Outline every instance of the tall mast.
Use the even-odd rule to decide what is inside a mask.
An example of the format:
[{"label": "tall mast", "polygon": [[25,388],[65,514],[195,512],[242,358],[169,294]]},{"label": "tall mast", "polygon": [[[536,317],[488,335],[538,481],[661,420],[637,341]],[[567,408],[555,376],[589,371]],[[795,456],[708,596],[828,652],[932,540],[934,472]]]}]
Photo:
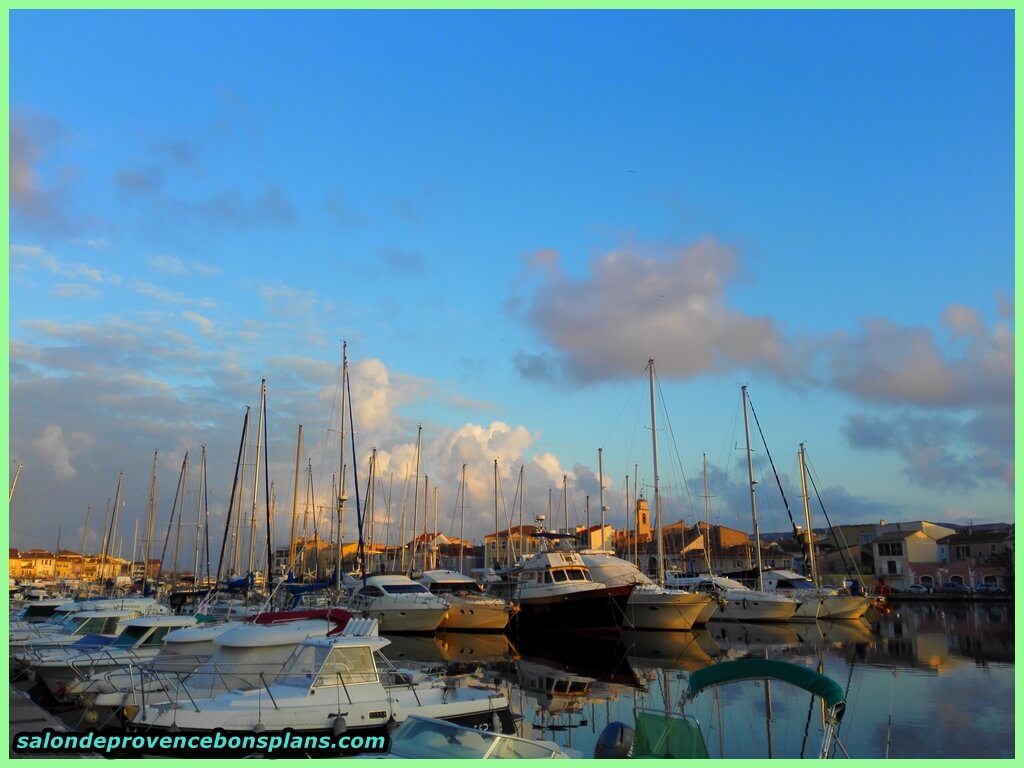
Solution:
[{"label": "tall mast", "polygon": [[439,489],[435,484],[434,491],[434,529],[433,533],[434,537],[431,558],[431,565],[432,569],[437,569],[438,549],[438,545],[437,541],[438,537],[438,509]]},{"label": "tall mast", "polygon": [[429,502],[429,476],[425,474],[424,481],[424,497],[423,520],[422,542],[421,561],[421,572],[428,570],[428,554],[427,550]]},{"label": "tall mast", "polygon": [[413,537],[410,555],[409,570],[408,575],[414,568],[414,564],[417,546],[417,525],[419,481],[422,425],[418,425],[417,439],[415,459],[414,484],[414,499],[412,509],[412,517],[411,532]]},{"label": "tall mast", "polygon": [[459,572],[464,574],[464,531],[465,509],[465,475],[467,463],[463,463],[462,468],[461,486],[460,519]]},{"label": "tall mast", "polygon": [[499,544],[499,529],[498,506],[498,460],[496,457],[493,462],[494,468],[494,507],[495,553],[495,565],[500,567]]},{"label": "tall mast", "polygon": [[567,498],[567,474],[563,474],[563,503],[564,511],[565,533],[570,533]]},{"label": "tall mast", "polygon": [[297,516],[298,492],[302,442],[302,433],[303,427],[300,423],[298,429],[296,455],[293,494],[293,501],[289,543],[288,568],[294,570],[295,552],[296,543],[295,540]]},{"label": "tall mast", "polygon": [[526,493],[525,484],[524,465],[521,465],[520,474],[520,494],[519,517],[519,558],[523,558],[525,554],[525,536],[523,528],[523,512],[525,493]]},{"label": "tall mast", "polygon": [[812,580],[816,586],[820,587],[813,547],[813,539],[810,518],[810,508],[807,484],[805,452],[804,443],[799,444],[798,458],[800,470],[802,490],[802,494],[805,516],[807,552],[811,570],[811,576]]},{"label": "tall mast", "polygon": [[[340,591],[342,583],[343,545],[344,505],[347,498],[345,492],[345,472],[344,455],[345,433],[346,397],[346,386],[348,374],[347,349],[347,341],[343,341],[343,359],[341,389],[341,422],[340,437],[338,495],[337,501],[338,521],[337,526],[338,530],[335,581],[335,588]],[[360,564],[361,569],[365,569],[365,564]]]},{"label": "tall mast", "polygon": [[227,510],[227,515],[221,549],[219,554],[215,585],[220,582],[221,571],[230,530],[231,520],[234,508],[236,490],[240,493],[239,479],[241,475],[244,448],[249,420],[250,407],[247,405],[243,425],[242,435],[240,441],[238,454],[230,498]]},{"label": "tall mast", "polygon": [[763,591],[763,576],[759,529],[756,511],[755,492],[756,482],[753,475],[752,459],[747,408],[747,385],[742,385],[741,390],[742,394],[743,410],[746,443],[749,485],[754,538],[754,547],[756,555],[757,579],[758,589]]},{"label": "tall mast", "polygon": [[709,506],[708,481],[706,452],[703,456],[704,507],[705,517],[704,552],[709,574],[712,572],[711,562],[710,541]]},{"label": "tall mast", "polygon": [[154,450],[148,511],[147,524],[145,534],[145,540],[144,563],[145,561],[143,586],[145,592],[145,583],[148,578],[149,562],[151,555],[152,538],[156,515],[157,495],[157,460],[158,452]]},{"label": "tall mast", "polygon": [[599,497],[600,513],[601,535],[601,549],[606,550],[605,531],[605,514],[607,508],[604,502],[604,497],[603,493],[604,489],[603,472],[603,456],[602,458],[603,449],[599,448],[598,451],[599,477]]},{"label": "tall mast", "polygon": [[198,589],[199,583],[199,560],[201,532],[203,527],[203,520],[202,511],[206,485],[206,466],[205,445],[202,445],[199,479],[197,491],[197,507],[196,530],[194,550],[193,579],[193,587]]},{"label": "tall mast", "polygon": [[89,520],[91,513],[91,505],[88,505],[83,530],[81,550],[80,551],[84,558],[86,552],[85,547],[86,549],[87,538],[89,530]]},{"label": "tall mast", "polygon": [[656,528],[656,548],[658,567],[658,584],[664,584],[664,550],[662,536],[662,510],[660,501],[657,456],[654,379],[654,361],[652,357],[648,362],[650,395],[652,441],[654,484],[654,497]]},{"label": "tall mast", "polygon": [[172,573],[173,573],[173,583],[177,584],[178,576],[178,558],[183,516],[184,516],[185,497],[187,485],[188,452],[186,451],[183,460],[180,482],[180,505],[178,511],[178,523],[176,531]]},{"label": "tall mast", "polygon": [[265,391],[266,393],[265,377],[261,381],[260,409],[258,419],[256,454],[251,512],[251,519],[247,573],[253,571],[254,565],[256,536],[257,528],[256,523],[259,481],[264,415]]},{"label": "tall mast", "polygon": [[13,501],[13,497],[15,492],[16,485],[21,472],[24,466],[23,464],[19,464],[16,470],[15,476],[12,482],[9,493],[9,504]]},{"label": "tall mast", "polygon": [[375,536],[375,510],[376,488],[376,462],[377,450],[374,446],[371,451],[368,486],[368,497],[367,504],[369,508],[369,515],[368,538],[367,542],[370,550],[367,556],[367,564],[364,565],[363,570],[372,572],[372,568],[367,568],[369,561],[375,550],[374,546]]}]

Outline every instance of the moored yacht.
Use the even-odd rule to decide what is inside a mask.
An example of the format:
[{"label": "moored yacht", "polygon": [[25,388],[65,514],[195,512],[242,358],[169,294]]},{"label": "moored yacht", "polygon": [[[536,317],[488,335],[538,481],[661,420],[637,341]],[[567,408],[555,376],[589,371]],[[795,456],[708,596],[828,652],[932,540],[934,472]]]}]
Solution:
[{"label": "moored yacht", "polygon": [[629,584],[636,585],[627,602],[624,626],[632,629],[643,630],[689,630],[696,626],[703,626],[718,607],[718,603],[711,595],[661,587],[644,574],[633,564],[615,556],[610,552],[592,550],[580,552],[581,558],[595,580],[610,586]]},{"label": "moored yacht", "polygon": [[373,575],[361,580],[355,587],[345,607],[354,614],[378,619],[380,631],[386,633],[432,633],[438,628],[448,612],[449,606],[445,600],[430,593],[426,587],[403,575]]},{"label": "moored yacht", "polygon": [[482,587],[473,579],[457,571],[449,570],[433,570],[424,572],[417,581],[428,589],[430,593],[443,598],[450,606],[439,627],[440,631],[502,631],[507,626],[512,615],[519,609],[502,599],[485,595]]},{"label": "moored yacht", "polygon": [[796,599],[802,605],[793,618],[804,618],[830,620],[853,620],[862,618],[871,604],[867,597],[840,593],[838,589],[815,586],[814,582],[809,578],[790,570],[780,569],[769,569],[762,572],[763,583],[765,591],[773,592]]},{"label": "moored yacht", "polygon": [[793,617],[799,604],[791,598],[769,592],[750,589],[738,581],[724,577],[705,574],[696,576],[681,576],[669,573],[666,577],[666,587],[679,588],[715,595],[723,599],[714,619],[722,619],[749,622],[754,621],[788,621]]},{"label": "moored yacht", "polygon": [[514,578],[512,597],[521,609],[511,620],[510,625],[516,631],[533,633],[566,632],[586,634],[596,632],[618,632],[622,626],[629,597],[634,589],[633,583],[610,587],[594,580],[579,553],[566,549],[540,551],[530,557],[509,574]]},{"label": "moored yacht", "polygon": [[507,697],[497,690],[475,687],[453,687],[444,677],[394,669],[378,652],[389,644],[387,637],[344,635],[330,638],[311,638],[299,644],[276,677],[265,676],[255,688],[247,691],[229,691],[208,700],[151,706],[136,715],[130,727],[137,732],[168,731],[207,731],[216,727],[228,732],[278,731],[287,728],[301,735],[384,732],[390,723],[399,723],[414,713],[487,729],[515,732]]}]

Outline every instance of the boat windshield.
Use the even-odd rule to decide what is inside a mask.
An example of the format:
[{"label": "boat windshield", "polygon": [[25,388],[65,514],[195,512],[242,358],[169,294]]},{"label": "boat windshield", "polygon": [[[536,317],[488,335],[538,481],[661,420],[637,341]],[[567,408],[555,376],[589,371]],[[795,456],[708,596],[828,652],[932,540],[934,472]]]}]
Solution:
[{"label": "boat windshield", "polygon": [[376,682],[378,678],[370,646],[344,646],[300,645],[293,652],[275,681],[279,684],[303,687],[324,687]]},{"label": "boat windshield", "polygon": [[381,586],[386,593],[391,594],[430,593],[423,585],[416,583],[409,584],[383,584]]},{"label": "boat windshield", "polygon": [[409,717],[391,735],[391,754],[408,758],[467,758],[488,759],[515,758],[540,759],[564,756],[551,746],[488,731],[481,731],[456,725],[445,721]]},{"label": "boat windshield", "polygon": [[112,644],[112,647],[131,647],[135,645],[144,637],[151,627],[139,626],[130,626],[125,628]]},{"label": "boat windshield", "polygon": [[815,589],[814,583],[807,579],[785,578],[779,578],[777,582],[777,589],[796,589],[811,590]]},{"label": "boat windshield", "polygon": [[118,617],[90,617],[85,621],[76,629],[74,634],[78,635],[101,634],[114,634],[118,621]]}]

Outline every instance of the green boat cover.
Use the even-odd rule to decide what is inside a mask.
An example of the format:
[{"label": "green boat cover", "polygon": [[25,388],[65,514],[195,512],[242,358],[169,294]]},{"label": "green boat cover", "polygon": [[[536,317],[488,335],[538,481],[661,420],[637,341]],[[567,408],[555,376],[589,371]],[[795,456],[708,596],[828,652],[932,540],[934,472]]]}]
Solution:
[{"label": "green boat cover", "polygon": [[680,715],[646,711],[636,711],[635,731],[631,758],[685,758],[700,759],[709,757],[703,736],[698,724],[690,718]]},{"label": "green boat cover", "polygon": [[777,679],[799,687],[822,698],[830,709],[843,702],[845,697],[841,686],[830,678],[804,666],[778,660],[760,659],[741,659],[712,665],[691,673],[689,685],[691,699],[706,688],[740,680],[759,679]]}]

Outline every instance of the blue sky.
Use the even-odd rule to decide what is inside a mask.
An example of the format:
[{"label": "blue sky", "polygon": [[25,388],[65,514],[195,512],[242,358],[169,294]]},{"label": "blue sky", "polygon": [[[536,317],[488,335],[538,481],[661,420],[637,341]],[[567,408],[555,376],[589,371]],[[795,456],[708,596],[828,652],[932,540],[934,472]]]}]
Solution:
[{"label": "blue sky", "polygon": [[[546,511],[547,491],[569,475],[570,512],[581,523],[588,493],[597,509],[597,448],[603,449],[609,515],[622,522],[626,473],[651,483],[645,363],[655,357],[659,383],[660,466],[670,520],[700,506],[701,454],[708,453],[714,520],[747,529],[739,386],[746,382],[791,504],[798,507],[795,450],[805,440],[830,514],[837,521],[921,519],[956,522],[1011,520],[1013,487],[1013,26],[1010,12],[19,12],[11,13],[10,453],[24,468],[11,513],[11,546],[55,545],[57,524],[77,547],[87,506],[102,509],[125,471],[122,536],[146,510],[152,451],[160,451],[159,513],[167,521],[183,453],[207,445],[211,516],[222,525],[245,405],[258,403],[260,378],[268,379],[269,445],[280,532],[291,510],[296,429],[302,422],[318,500],[327,500],[337,462],[337,383],[343,337],[349,342],[361,484],[372,445],[393,485],[392,515],[397,520],[419,423],[424,426],[421,472],[439,486],[440,519],[450,529],[462,462],[469,462],[468,529],[476,537],[493,528],[492,460],[497,457],[508,507],[525,464],[528,515]],[[764,529],[789,527],[773,481],[758,488]],[[758,476],[771,469],[758,439]]]}]

